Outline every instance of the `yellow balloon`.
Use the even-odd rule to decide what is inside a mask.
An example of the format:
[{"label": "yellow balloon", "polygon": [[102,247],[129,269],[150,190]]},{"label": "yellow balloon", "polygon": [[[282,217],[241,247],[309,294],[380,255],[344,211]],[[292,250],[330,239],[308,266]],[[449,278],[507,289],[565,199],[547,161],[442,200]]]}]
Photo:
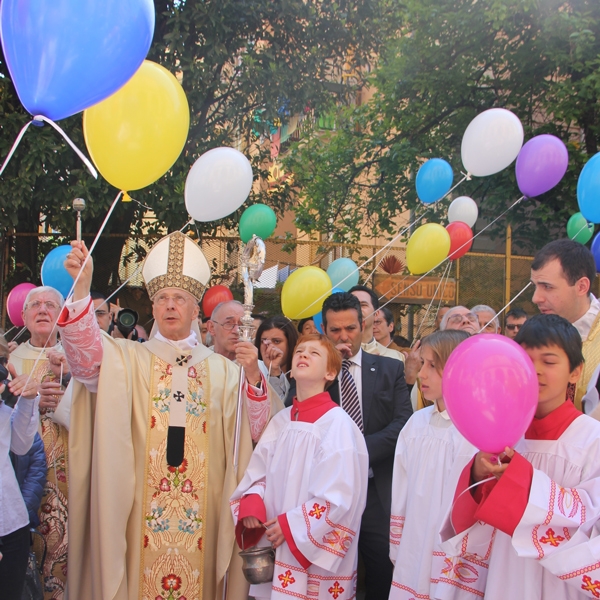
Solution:
[{"label": "yellow balloon", "polygon": [[188,135],[190,118],[188,101],[179,82],[166,68],[149,61],[145,61],[127,83],[110,97],[84,111],[83,128],[87,148],[98,170],[109,183],[121,190],[128,191],[139,189],[149,185],[161,177],[174,163],[182,151]]},{"label": "yellow balloon", "polygon": [[331,294],[332,290],[331,280],[325,271],[315,266],[305,266],[294,271],[285,282],[282,289],[281,302],[283,314],[291,319],[301,319],[313,316],[321,311],[324,300]]},{"label": "yellow balloon", "polygon": [[407,266],[410,272],[415,275],[419,275],[428,272],[444,260],[448,255],[451,243],[450,237],[448,232],[442,225],[434,223],[428,223],[417,228],[411,236],[408,242],[406,250],[406,258]]}]

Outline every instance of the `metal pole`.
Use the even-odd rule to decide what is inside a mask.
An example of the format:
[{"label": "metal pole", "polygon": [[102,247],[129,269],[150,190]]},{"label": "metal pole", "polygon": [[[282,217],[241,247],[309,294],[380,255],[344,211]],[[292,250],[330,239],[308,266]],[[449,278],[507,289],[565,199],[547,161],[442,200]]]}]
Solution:
[{"label": "metal pole", "polygon": [[506,231],[505,276],[505,289],[504,304],[507,305],[507,310],[511,310],[509,305],[511,297],[511,269],[512,247],[512,227],[508,223]]}]

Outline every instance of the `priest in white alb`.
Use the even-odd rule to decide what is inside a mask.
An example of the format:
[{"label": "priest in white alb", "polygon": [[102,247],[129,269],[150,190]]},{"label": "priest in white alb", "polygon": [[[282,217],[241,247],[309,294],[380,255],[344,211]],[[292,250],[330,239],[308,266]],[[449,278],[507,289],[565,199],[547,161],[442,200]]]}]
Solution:
[{"label": "priest in white alb", "polygon": [[[92,260],[82,242],[74,242],[64,265],[77,282],[72,298],[67,302],[59,320],[63,344],[75,380],[70,423],[70,490],[72,500],[69,517],[70,553],[68,597],[89,600],[137,600],[141,598],[195,598],[222,600],[225,575],[229,568],[227,598],[239,600],[246,597],[247,587],[234,546],[234,531],[228,501],[238,482],[232,460],[239,375],[239,366],[202,346],[197,328],[198,303],[211,275],[209,265],[200,248],[189,237],[176,232],[160,240],[147,255],[142,272],[153,306],[156,333],[144,344],[123,339],[112,339],[98,328],[89,291],[92,277]],[[246,371],[240,440],[239,473],[241,477],[250,457],[253,445],[279,406],[261,375]]]}]

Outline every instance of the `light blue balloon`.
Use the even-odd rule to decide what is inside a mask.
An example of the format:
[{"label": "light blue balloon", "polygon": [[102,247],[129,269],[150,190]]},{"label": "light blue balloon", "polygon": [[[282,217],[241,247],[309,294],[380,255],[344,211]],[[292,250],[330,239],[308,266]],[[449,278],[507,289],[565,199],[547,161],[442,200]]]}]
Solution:
[{"label": "light blue balloon", "polygon": [[582,170],[579,177],[577,187],[577,198],[580,211],[587,220],[592,223],[600,223],[600,152],[592,157],[585,165]]},{"label": "light blue balloon", "polygon": [[442,159],[435,158],[429,160],[422,165],[417,173],[416,182],[416,189],[418,197],[423,203],[428,204],[434,203],[442,198],[448,193],[451,188],[453,180],[453,175],[452,168],[448,162]]},{"label": "light blue balloon", "polygon": [[42,115],[56,121],[77,113],[105,99],[124,85],[138,69],[147,55],[153,36],[155,21],[153,0],[6,0],[2,0],[0,7],[0,34],[5,58],[11,77],[23,106],[33,115]]},{"label": "light blue balloon", "polygon": [[312,317],[313,322],[316,328],[319,333],[324,333],[323,328],[323,323],[322,312],[319,312]]},{"label": "light blue balloon", "polygon": [[349,258],[339,258],[332,262],[328,268],[327,273],[331,280],[333,288],[338,288],[346,292],[352,287],[358,283],[359,279],[358,267],[354,261]]},{"label": "light blue balloon", "polygon": [[64,263],[67,255],[71,250],[71,245],[64,245],[55,248],[49,252],[42,264],[41,273],[42,284],[45,286],[50,286],[58,290],[63,296],[66,299],[72,288],[74,280],[64,267]]}]

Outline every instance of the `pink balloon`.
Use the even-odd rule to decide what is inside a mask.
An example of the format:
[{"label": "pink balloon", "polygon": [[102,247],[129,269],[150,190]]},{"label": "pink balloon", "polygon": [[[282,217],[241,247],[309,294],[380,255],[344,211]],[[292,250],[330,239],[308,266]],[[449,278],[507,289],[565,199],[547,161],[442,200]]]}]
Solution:
[{"label": "pink balloon", "polygon": [[524,434],[533,419],[537,407],[539,386],[536,371],[526,352],[517,344],[505,336],[494,334],[478,334],[462,342],[451,354],[444,369],[442,383],[443,397],[449,416],[461,434],[476,447],[485,452],[500,453],[506,446],[513,447]]},{"label": "pink balloon", "polygon": [[36,287],[33,283],[21,283],[14,287],[9,294],[7,298],[7,312],[11,322],[18,327],[24,327],[24,322],[22,318],[22,312],[26,297],[30,290]]}]

